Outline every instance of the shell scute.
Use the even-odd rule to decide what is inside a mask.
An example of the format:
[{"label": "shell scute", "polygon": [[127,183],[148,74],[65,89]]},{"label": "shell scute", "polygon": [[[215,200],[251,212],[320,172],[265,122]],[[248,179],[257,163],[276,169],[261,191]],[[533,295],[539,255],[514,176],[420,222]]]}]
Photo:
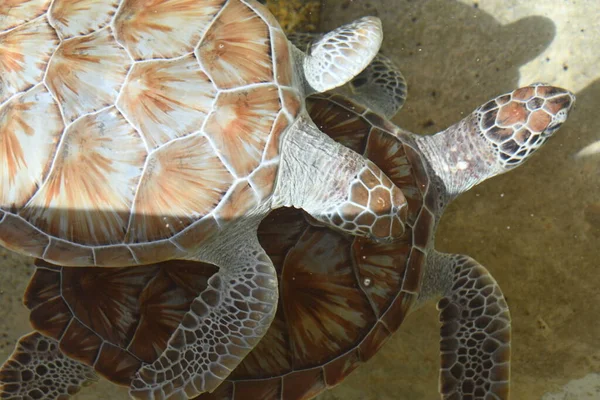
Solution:
[{"label": "shell scute", "polygon": [[140,243],[168,238],[210,213],[220,201],[233,182],[233,178],[218,157],[206,137],[198,135],[192,135],[168,143],[151,154],[139,186],[129,230],[125,241],[131,243]]},{"label": "shell scute", "polygon": [[46,181],[20,213],[23,217],[43,231],[55,237],[81,244],[102,245],[122,242],[124,237],[135,192],[135,187],[139,181],[146,156],[146,150],[140,137],[114,106],[95,114],[88,115],[76,121],[66,131],[49,176]]},{"label": "shell scute", "polygon": [[[411,249],[410,232],[406,237],[394,243],[379,243],[360,238],[355,239],[352,249],[357,268],[363,285],[363,289],[373,305],[378,317],[388,308],[395,294],[400,291],[408,257],[408,253]],[[365,282],[369,283],[367,286]]]},{"label": "shell scute", "polygon": [[135,59],[167,58],[176,57],[192,52],[226,0],[202,0],[202,5],[198,5],[198,0],[125,0],[115,17],[114,28],[116,37],[129,51]]},{"label": "shell scute", "polygon": [[181,232],[172,239],[178,246],[190,252],[197,248],[199,244],[203,242],[219,230],[219,226],[214,217],[210,215],[199,220]]},{"label": "shell scute", "polygon": [[94,265],[94,254],[92,248],[84,246],[80,246],[63,240],[58,240],[51,237],[49,245],[44,253],[45,258],[64,265]]},{"label": "shell scute", "polygon": [[387,340],[391,333],[387,328],[382,322],[377,322],[369,333],[361,343],[359,347],[360,355],[362,361],[364,362],[370,359],[374,355],[376,354],[381,347]]},{"label": "shell scute", "polygon": [[33,195],[47,176],[64,127],[59,108],[50,94],[43,85],[39,85],[31,90],[21,95],[14,97],[0,108],[0,208],[7,210],[19,210]]},{"label": "shell scute", "polygon": [[55,95],[61,106],[66,120],[70,122],[87,113],[96,111],[113,104],[116,100],[130,66],[131,60],[124,49],[117,43],[108,29],[104,29],[85,36],[77,37],[63,41],[56,51],[49,65],[45,81],[51,92]]},{"label": "shell scute", "polygon": [[209,75],[219,88],[226,89],[257,83],[272,82],[274,75],[270,41],[269,28],[259,15],[239,0],[231,0],[224,8],[202,40],[196,51],[196,55]]},{"label": "shell scute", "polygon": [[58,38],[55,31],[48,23],[46,19],[42,18],[18,27],[6,33],[0,34],[0,103],[16,93],[26,90],[39,83],[44,75],[48,62],[58,43]]},{"label": "shell scute", "polygon": [[[60,296],[61,291],[60,282],[60,269],[56,270],[49,269],[45,268],[36,268],[36,269],[27,287],[24,297],[23,303],[28,309],[32,309],[55,297]],[[35,266],[41,266],[37,261]]]},{"label": "shell scute", "polygon": [[245,177],[252,173],[261,162],[263,153],[276,116],[281,108],[281,102],[277,85],[262,85],[256,87],[229,92],[221,93],[217,99],[215,111],[209,117],[204,128],[206,133],[212,140],[225,161],[231,167],[238,177]]},{"label": "shell scute", "polygon": [[4,30],[12,28],[20,24],[27,22],[40,16],[45,12],[46,12],[52,0],[3,0],[0,3],[0,30]]},{"label": "shell scute", "polygon": [[196,59],[192,54],[175,60],[163,60],[140,63],[133,66],[118,102],[118,106],[132,123],[142,132],[151,148],[155,148],[176,138],[188,135],[200,129],[206,117],[211,111],[217,91],[211,81],[200,69]]},{"label": "shell scute", "polygon": [[104,27],[110,22],[116,11],[121,0],[54,0],[50,9],[48,16],[50,22],[63,38],[88,34]]},{"label": "shell scute", "polygon": [[327,386],[332,387],[340,383],[343,379],[360,365],[361,361],[357,350],[355,349],[326,364],[323,368]]},{"label": "shell scute", "polygon": [[326,389],[325,379],[324,378],[322,368],[315,368],[308,370],[294,372],[284,377],[282,393],[281,398],[288,399],[311,399]]},{"label": "shell scute", "polygon": [[273,30],[273,41],[275,60],[275,75],[277,83],[283,86],[292,86],[293,82],[293,78],[292,69],[289,67],[292,62],[289,41],[283,32],[279,30]]},{"label": "shell scute", "polygon": [[413,248],[410,254],[409,260],[407,265],[402,287],[402,290],[407,292],[414,293],[418,293],[421,287],[421,283],[424,270],[424,265],[426,257],[425,253],[417,248]]},{"label": "shell scute", "polygon": [[27,255],[35,257],[41,257],[49,243],[49,238],[43,233],[29,224],[23,219],[11,214],[5,214],[0,224],[0,245],[14,251],[18,251]]},{"label": "shell scute", "polygon": [[183,258],[188,254],[179,248],[176,244],[169,240],[161,240],[159,241],[135,244],[130,245],[129,248],[135,256],[137,263],[142,265],[156,262],[156,260],[167,260],[175,258]]}]

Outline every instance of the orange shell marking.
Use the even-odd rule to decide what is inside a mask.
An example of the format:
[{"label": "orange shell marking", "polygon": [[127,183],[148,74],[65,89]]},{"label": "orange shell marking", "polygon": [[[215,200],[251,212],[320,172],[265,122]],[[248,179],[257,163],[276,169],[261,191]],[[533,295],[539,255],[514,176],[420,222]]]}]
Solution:
[{"label": "orange shell marking", "polygon": [[52,24],[57,30],[63,38],[87,34],[104,27],[110,22],[120,2],[119,0],[54,0],[50,9],[49,18]]},{"label": "orange shell marking", "polygon": [[115,19],[116,37],[130,52],[135,59],[167,58],[180,56],[192,51],[212,21],[215,14],[219,11],[225,0],[166,0],[125,0]]},{"label": "orange shell marking", "polygon": [[29,21],[43,14],[48,8],[52,0],[2,0],[0,3],[0,30],[10,29],[18,25]]},{"label": "orange shell marking", "polygon": [[[50,162],[56,150],[60,136],[64,128],[63,122],[58,107],[49,93],[44,86],[40,85],[34,89],[24,94],[17,96],[0,108],[0,174],[0,202],[4,207],[20,209],[32,196],[47,176],[50,168]],[[28,150],[36,148],[35,153]]]},{"label": "orange shell marking", "polygon": [[117,44],[109,30],[105,29],[86,36],[65,40],[55,53],[49,66],[46,81],[50,89],[63,107],[65,117],[69,123],[83,114],[98,110],[114,103],[129,68],[130,60],[124,49]]},{"label": "orange shell marking", "polygon": [[133,124],[144,133],[149,145],[153,148],[166,143],[173,139],[184,136],[199,130],[206,117],[212,108],[214,99],[217,91],[209,79],[198,67],[197,60],[190,55],[176,60],[164,60],[141,63],[134,65],[123,90],[118,105]]},{"label": "orange shell marking", "polygon": [[259,86],[251,89],[224,93],[220,95],[217,101],[216,110],[209,118],[205,129],[226,161],[240,177],[244,177],[251,173],[261,162],[263,151],[266,146],[267,137],[266,132],[270,132],[276,116],[281,107],[281,103],[277,87],[273,85]]},{"label": "orange shell marking", "polygon": [[167,260],[193,252],[228,221],[239,218],[272,194],[278,169],[280,138],[302,106],[294,81],[289,41],[265,8],[251,1],[231,0],[0,0],[0,243],[9,248],[65,265],[101,265],[122,266]]},{"label": "orange shell marking", "polygon": [[271,58],[271,50],[269,40],[269,29],[263,20],[252,10],[239,1],[230,1],[219,16],[196,52],[198,57],[218,87],[228,89],[254,83],[273,81],[273,64]]},{"label": "orange shell marking", "polygon": [[58,44],[57,35],[45,19],[41,19],[16,28],[4,34],[0,34],[0,102],[4,101],[11,95],[30,88],[39,82],[42,78],[51,55]]},{"label": "orange shell marking", "polygon": [[167,238],[178,232],[214,209],[232,183],[232,177],[216,155],[205,137],[196,135],[171,142],[152,154],[140,185],[134,209],[134,213],[127,241],[132,242],[141,242]]},{"label": "orange shell marking", "polygon": [[99,113],[85,116],[70,126],[64,134],[65,138],[58,152],[53,169],[46,181],[21,213],[22,216],[45,232],[57,237],[76,242],[95,245],[117,243],[123,240],[135,191],[146,157],[146,152],[140,137],[116,109],[113,107]]}]

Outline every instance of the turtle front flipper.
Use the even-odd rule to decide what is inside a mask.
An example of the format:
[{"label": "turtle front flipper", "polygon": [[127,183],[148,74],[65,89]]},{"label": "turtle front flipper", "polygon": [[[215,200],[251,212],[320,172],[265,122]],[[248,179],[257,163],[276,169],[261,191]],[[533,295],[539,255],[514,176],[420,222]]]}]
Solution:
[{"label": "turtle front flipper", "polygon": [[43,399],[48,400],[65,399],[77,393],[82,386],[86,386],[98,380],[96,375],[91,367],[67,357],[59,350],[59,343],[54,339],[46,337],[34,331],[20,338],[13,353],[0,369],[0,399]]},{"label": "turtle front flipper", "polygon": [[377,17],[364,17],[354,22],[340,27],[324,35],[312,44],[303,62],[305,78],[309,86],[308,91],[325,92],[345,84],[365,69],[379,51],[383,38],[381,22]]},{"label": "turtle front flipper", "polygon": [[440,349],[441,353],[440,392],[444,400],[469,398],[476,399],[490,398],[502,400],[509,399],[511,320],[507,303],[498,284],[485,268],[469,257],[445,255],[443,264],[452,275],[450,289],[438,303],[438,309],[440,313],[441,331]]},{"label": "turtle front flipper", "polygon": [[165,350],[153,363],[144,363],[134,376],[130,388],[130,394],[136,399],[155,399],[160,398],[187,399],[216,389],[263,337],[267,331],[275,315],[278,299],[277,279],[274,266],[258,242],[256,235],[236,235],[231,231],[230,240],[218,243],[213,262],[220,267],[219,271],[208,279],[206,289],[192,301],[189,309],[171,336]]},{"label": "turtle front flipper", "polygon": [[[407,83],[398,66],[390,59],[379,52],[367,67],[348,83],[338,89],[340,93],[355,100],[359,103],[366,106],[373,111],[390,119],[402,108],[407,96]],[[322,38],[322,34],[300,32],[288,35],[288,39],[301,50],[307,52],[312,44]]]}]

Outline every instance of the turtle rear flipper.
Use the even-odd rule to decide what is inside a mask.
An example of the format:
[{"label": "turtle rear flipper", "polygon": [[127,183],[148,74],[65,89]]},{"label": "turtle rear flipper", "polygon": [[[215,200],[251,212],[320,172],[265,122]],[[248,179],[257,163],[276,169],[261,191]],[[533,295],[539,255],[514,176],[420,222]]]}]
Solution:
[{"label": "turtle rear flipper", "polygon": [[58,342],[54,339],[46,337],[36,332],[21,337],[13,353],[0,369],[0,399],[44,399],[49,400],[66,399],[79,391],[82,386],[86,386],[98,380],[93,368],[67,357],[60,351]]},{"label": "turtle rear flipper", "polygon": [[486,269],[471,258],[464,256],[446,256],[447,266],[453,273],[451,290],[439,301],[440,321],[442,323],[440,348],[441,352],[440,392],[444,400],[469,398],[476,399],[509,399],[510,361],[510,316],[507,304],[499,286]]}]

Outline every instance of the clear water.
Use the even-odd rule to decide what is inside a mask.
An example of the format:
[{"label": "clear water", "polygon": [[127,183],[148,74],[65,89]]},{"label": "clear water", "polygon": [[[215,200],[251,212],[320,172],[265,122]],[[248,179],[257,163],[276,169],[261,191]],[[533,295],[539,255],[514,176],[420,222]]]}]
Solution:
[{"label": "clear water", "polygon": [[[384,52],[400,65],[409,85],[409,98],[403,109],[393,121],[411,131],[425,134],[434,133],[457,121],[489,98],[533,81],[544,81],[573,90],[579,100],[563,129],[531,160],[514,172],[487,181],[459,198],[446,213],[438,233],[437,246],[439,250],[469,254],[488,268],[502,287],[511,309],[513,324],[512,399],[600,399],[600,381],[592,374],[600,372],[600,324],[598,309],[600,302],[600,275],[598,271],[600,251],[600,126],[597,119],[600,106],[600,32],[594,17],[600,14],[600,3],[594,0],[564,1],[551,0],[519,1],[483,0],[479,2],[447,0],[325,0],[322,12],[322,29],[328,30],[364,15],[378,15],[383,21],[385,31]],[[342,385],[322,395],[320,399],[368,400],[407,399],[416,400],[437,398],[438,350],[438,329],[436,308],[432,305],[410,316],[401,329],[367,365],[360,368]],[[30,330],[21,297],[31,272],[26,259],[2,251],[3,269],[0,281],[0,360],[9,356],[17,337]],[[75,399],[126,399],[126,390],[102,383],[81,392]]]}]

